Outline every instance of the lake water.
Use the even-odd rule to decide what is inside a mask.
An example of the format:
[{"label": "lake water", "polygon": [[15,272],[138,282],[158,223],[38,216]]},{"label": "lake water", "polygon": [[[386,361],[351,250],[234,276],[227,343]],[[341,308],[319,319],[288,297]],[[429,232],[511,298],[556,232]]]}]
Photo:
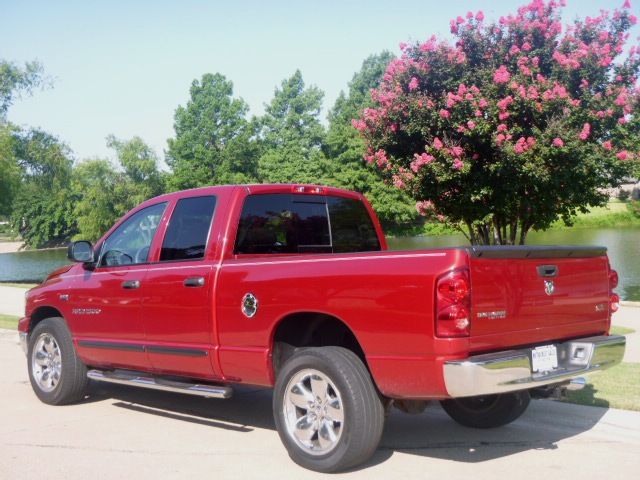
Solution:
[{"label": "lake water", "polygon": [[[612,266],[619,272],[620,284],[617,290],[623,300],[640,301],[640,229],[575,229],[573,230],[558,230],[539,233],[533,232],[528,236],[528,243],[533,245],[547,244],[566,245],[570,244],[601,245],[607,247]],[[48,250],[0,254],[0,281],[39,282],[51,271],[58,267],[69,263],[66,257],[66,249],[52,249]],[[466,239],[461,235],[448,235],[444,236],[423,236],[392,238],[388,239],[389,247],[394,250],[410,250],[467,245]]]}]

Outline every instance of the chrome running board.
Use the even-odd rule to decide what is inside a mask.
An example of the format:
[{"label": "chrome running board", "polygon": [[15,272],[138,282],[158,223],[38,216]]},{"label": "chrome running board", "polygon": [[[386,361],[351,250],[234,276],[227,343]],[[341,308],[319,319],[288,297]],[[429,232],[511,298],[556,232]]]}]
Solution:
[{"label": "chrome running board", "polygon": [[227,399],[232,396],[233,390],[231,387],[183,382],[169,380],[133,373],[134,372],[89,370],[87,374],[89,379],[103,382],[135,386],[149,389],[186,394],[210,398]]}]

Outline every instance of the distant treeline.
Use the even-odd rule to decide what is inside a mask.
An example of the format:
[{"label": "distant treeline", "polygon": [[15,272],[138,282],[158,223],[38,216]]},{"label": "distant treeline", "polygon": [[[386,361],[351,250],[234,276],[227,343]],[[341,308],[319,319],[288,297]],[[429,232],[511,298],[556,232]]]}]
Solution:
[{"label": "distant treeline", "polygon": [[174,119],[175,136],[169,139],[165,160],[171,171],[159,170],[159,157],[141,138],[119,139],[110,134],[106,144],[116,153],[117,165],[106,159],[95,158],[76,161],[72,152],[63,141],[40,129],[19,127],[6,120],[6,112],[16,94],[22,90],[28,92],[43,82],[42,67],[31,62],[23,68],[7,62],[0,62],[0,217],[9,219],[14,233],[19,234],[31,248],[61,244],[73,238],[96,240],[121,216],[143,200],[165,192],[208,185],[239,183],[318,183],[356,190],[364,193],[373,204],[386,228],[397,233],[406,232],[420,223],[413,201],[395,187],[386,185],[376,171],[363,162],[364,144],[351,122],[370,104],[370,89],[377,87],[393,54],[385,52],[368,57],[329,112],[327,128],[319,120],[324,93],[315,86],[306,86],[299,70],[281,82],[261,117],[250,116],[247,102],[233,95],[233,83],[221,74],[205,74],[191,83],[189,102],[176,108]]}]

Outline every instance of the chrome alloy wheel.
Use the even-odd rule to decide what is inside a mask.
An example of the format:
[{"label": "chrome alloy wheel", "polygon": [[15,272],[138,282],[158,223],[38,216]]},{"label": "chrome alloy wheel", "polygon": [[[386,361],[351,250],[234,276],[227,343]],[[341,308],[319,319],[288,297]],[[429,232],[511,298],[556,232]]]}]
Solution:
[{"label": "chrome alloy wheel", "polygon": [[287,431],[290,436],[302,450],[312,455],[323,455],[332,451],[338,444],[343,431],[344,417],[343,402],[339,391],[329,378],[318,370],[310,369],[305,369],[296,373],[288,382],[283,400],[283,410]]},{"label": "chrome alloy wheel", "polygon": [[32,375],[39,388],[44,392],[50,392],[54,390],[60,381],[61,375],[61,351],[58,343],[54,337],[48,333],[43,333],[38,338],[32,352]]}]

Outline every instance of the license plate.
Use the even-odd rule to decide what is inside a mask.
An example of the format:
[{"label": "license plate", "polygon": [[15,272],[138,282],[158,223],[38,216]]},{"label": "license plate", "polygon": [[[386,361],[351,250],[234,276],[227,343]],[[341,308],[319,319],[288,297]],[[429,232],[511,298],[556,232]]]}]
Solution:
[{"label": "license plate", "polygon": [[557,350],[555,345],[546,345],[544,346],[537,347],[532,350],[532,371],[540,373],[552,371],[558,367]]}]

